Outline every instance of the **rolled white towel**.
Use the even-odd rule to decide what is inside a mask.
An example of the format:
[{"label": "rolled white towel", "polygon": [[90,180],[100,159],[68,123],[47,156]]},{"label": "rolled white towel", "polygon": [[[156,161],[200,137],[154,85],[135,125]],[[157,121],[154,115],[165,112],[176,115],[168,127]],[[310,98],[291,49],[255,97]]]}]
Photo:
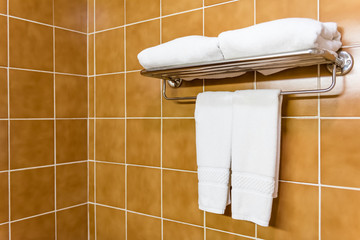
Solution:
[{"label": "rolled white towel", "polygon": [[214,37],[195,36],[190,36],[179,38],[173,40],[144,50],[138,54],[138,59],[141,65],[146,69],[165,67],[186,64],[198,63],[222,60],[224,59],[218,44],[218,39]]},{"label": "rolled white towel", "polygon": [[304,18],[286,18],[263,23],[241,29],[224,32],[218,35],[219,41],[219,45],[225,59],[239,58],[246,57],[279,53],[301,50],[312,48],[322,48],[327,50],[336,51],[340,48],[342,44],[340,40],[341,36],[337,29],[337,24],[332,22],[323,23],[312,19]]}]

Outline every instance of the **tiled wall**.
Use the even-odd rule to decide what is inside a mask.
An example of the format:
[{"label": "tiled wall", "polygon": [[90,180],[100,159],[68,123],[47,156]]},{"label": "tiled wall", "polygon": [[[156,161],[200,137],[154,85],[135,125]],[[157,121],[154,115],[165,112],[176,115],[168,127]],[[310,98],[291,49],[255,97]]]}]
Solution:
[{"label": "tiled wall", "polygon": [[87,239],[87,167],[88,163],[87,142],[88,104],[87,41],[87,0],[0,0],[0,239],[24,240],[29,239],[64,239]]},{"label": "tiled wall", "polygon": [[[360,2],[356,0],[343,1],[325,0],[241,0],[235,1],[206,0],[89,0],[89,64],[90,130],[89,134],[90,154],[89,176],[90,180],[90,239],[141,239],[190,240],[291,239],[358,239],[360,232],[360,146],[360,103],[359,63],[360,59],[360,18],[357,11],[360,7]],[[271,227],[265,228],[248,222],[232,220],[229,209],[224,216],[201,212],[197,205],[197,181],[195,151],[194,103],[180,103],[163,100],[161,96],[161,84],[159,80],[142,77],[139,72],[141,68],[136,57],[140,50],[185,35],[196,35],[216,36],[222,31],[249,26],[266,21],[285,17],[305,17],[339,23],[345,47],[355,57],[355,66],[351,73],[340,78],[335,90],[326,95],[288,97],[284,99],[281,162],[281,179],[279,196],[274,203]],[[323,69],[316,66],[285,71],[266,77],[259,74],[249,73],[238,78],[223,80],[202,80],[186,83],[179,89],[168,89],[168,95],[192,95],[207,90],[227,90],[263,88],[304,89],[328,85],[330,75]]]},{"label": "tiled wall", "polygon": [[[357,239],[359,235],[360,202],[360,146],[357,138],[360,133],[360,85],[356,82],[360,75],[357,63],[350,74],[340,78],[335,90],[323,96],[289,97],[284,100],[281,161],[281,179],[279,197],[275,200],[270,228],[264,228],[248,222],[232,220],[230,210],[223,216],[199,211],[197,205],[197,181],[195,152],[194,103],[180,103],[162,100],[160,80],[142,77],[136,55],[140,50],[178,37],[192,34],[214,36],[221,32],[283,17],[306,17],[339,23],[345,48],[353,54],[356,64],[360,58],[360,28],[357,10],[360,6],[357,0],[342,2],[330,0],[275,0],[271,2],[263,0],[241,0],[235,1],[213,0],[35,0],[0,0],[0,239],[86,239],[89,224],[90,239],[141,239],[190,240],[292,239]],[[272,88],[293,89],[326,86],[329,82],[329,73],[321,66],[289,70],[266,77],[259,74],[249,73],[234,79],[185,82],[180,89],[167,89],[171,96],[194,95],[205,90],[224,90]]]}]

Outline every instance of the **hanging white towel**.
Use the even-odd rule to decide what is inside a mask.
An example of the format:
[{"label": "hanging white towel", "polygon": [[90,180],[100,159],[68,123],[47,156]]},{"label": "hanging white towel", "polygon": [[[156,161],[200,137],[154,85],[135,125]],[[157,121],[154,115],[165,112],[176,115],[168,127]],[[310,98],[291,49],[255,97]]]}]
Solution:
[{"label": "hanging white towel", "polygon": [[187,36],[179,38],[173,40],[144,50],[137,55],[138,59],[141,65],[146,69],[157,68],[187,64],[207,62],[211,61],[224,60],[223,56],[219,47],[218,40],[216,37],[192,36]]},{"label": "hanging white towel", "polygon": [[233,93],[227,92],[206,92],[198,94],[196,104],[195,114],[196,128],[196,141],[197,153],[198,175],[199,182],[198,185],[198,194],[199,208],[205,211],[219,214],[223,214],[229,201],[229,184],[231,144],[232,116],[232,97]]},{"label": "hanging white towel", "polygon": [[235,219],[251,221],[262,226],[268,226],[271,215],[273,198],[277,196],[277,192],[279,168],[280,128],[281,122],[281,106],[282,98],[280,94],[280,90],[245,90],[241,91],[235,91],[233,99],[233,119],[232,142],[232,174],[231,178],[232,192],[232,217]]},{"label": "hanging white towel", "polygon": [[225,59],[239,58],[279,53],[302,50],[312,48],[323,48],[332,51],[336,51],[340,48],[342,44],[340,40],[341,36],[337,29],[337,24],[333,22],[329,22],[323,23],[312,19],[304,18],[286,18],[258,24],[246,28],[223,32],[218,36],[219,40],[219,45]]}]

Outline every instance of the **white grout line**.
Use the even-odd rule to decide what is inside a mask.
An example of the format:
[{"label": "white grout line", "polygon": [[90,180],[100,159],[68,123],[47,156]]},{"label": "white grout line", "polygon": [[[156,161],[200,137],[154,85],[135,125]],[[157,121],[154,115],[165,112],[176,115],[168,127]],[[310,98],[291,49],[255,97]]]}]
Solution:
[{"label": "white grout line", "polygon": [[40,214],[38,214],[23,218],[19,219],[13,220],[7,223],[14,223],[30,219],[38,217],[49,214],[54,213],[56,214],[58,212],[70,209],[77,207],[83,206],[89,204],[86,202],[84,203],[78,204],[63,208],[52,211],[45,212]]},{"label": "white grout line", "polygon": [[87,14],[87,20],[86,24],[87,30],[86,38],[87,44],[87,54],[86,52],[87,58],[86,57],[87,65],[87,190],[86,188],[87,194],[87,239],[90,240],[90,211],[89,204],[88,204],[90,200],[89,195],[90,189],[90,174],[89,170],[90,170],[89,166],[90,162],[88,160],[90,159],[89,150],[89,142],[90,130],[89,126],[90,122],[89,116],[90,117],[89,113],[90,111],[90,90],[89,83],[90,85],[89,78],[90,73],[89,70],[89,61],[90,63],[89,56],[89,6],[90,2],[91,1],[87,0],[87,6],[86,10]]},{"label": "white grout line", "polygon": [[119,26],[101,30],[90,33],[89,34],[89,35],[93,35],[95,34],[104,32],[117,29],[124,27],[130,26],[138,24],[160,19],[178,15],[186,13],[193,12],[199,10],[215,7],[221,5],[223,5],[239,1],[240,0],[232,0],[228,1],[220,3],[202,7],[179,12],[161,16],[144,20],[143,20],[136,22],[126,24]]},{"label": "white grout line", "polygon": [[[163,108],[162,89],[162,80],[160,80],[160,119],[161,124],[160,133],[160,179],[160,190],[161,198],[160,196],[161,212],[161,230],[161,240],[165,239],[164,238],[164,229],[163,210],[163,194],[164,196],[163,189]],[[160,26],[160,37],[159,35],[160,41],[160,45],[162,42],[162,37],[163,39],[162,32],[163,29],[162,24],[162,19],[161,17],[163,13],[162,8],[162,0],[160,0],[160,18],[159,22]]]},{"label": "white grout line", "polygon": [[[320,98],[320,94],[318,94],[317,104],[318,114],[318,161],[318,185],[319,183],[318,192],[318,234],[319,240],[321,240],[321,117],[321,111]],[[321,80],[320,69],[320,65],[318,65],[317,72],[318,83],[318,87],[321,87]],[[318,17],[319,19],[319,14]]]},{"label": "white grout line", "polygon": [[[94,114],[93,112],[94,117],[93,140],[93,149],[94,159],[96,159],[96,107],[96,71],[97,73],[96,64],[96,35],[94,35],[93,40],[93,70],[94,74],[93,85],[93,102]],[[96,198],[97,193],[96,184],[96,173],[97,165],[95,161],[94,164],[93,169],[93,173],[94,177],[93,182],[94,189],[93,190],[93,199],[96,204],[97,199]],[[93,215],[94,221],[94,239],[97,240],[97,208],[95,204],[94,209],[94,217]],[[94,33],[96,30],[96,8],[95,10],[96,4],[96,0],[93,0],[93,17]],[[89,33],[88,36],[90,36]]]},{"label": "white grout line", "polygon": [[53,24],[52,28],[53,32],[53,72],[54,70],[53,77],[53,101],[54,107],[53,105],[54,117],[54,167],[54,196],[55,222],[55,240],[57,240],[57,216],[56,212],[57,208],[57,187],[56,189],[57,183],[57,171],[56,166],[57,162],[56,153],[56,149],[57,149],[56,145],[57,139],[56,126],[56,73],[55,75],[56,69],[56,56],[55,58],[56,50],[56,45],[55,36],[56,38],[55,31],[55,26],[54,28],[55,22],[54,18],[55,14],[55,10],[54,8],[55,2],[54,4],[55,0],[52,1],[53,5],[52,12],[53,10]]},{"label": "white grout line", "polygon": [[10,118],[11,121],[15,121],[19,120],[17,121],[28,120],[87,120],[87,118]]},{"label": "white grout line", "polygon": [[[8,116],[7,114],[8,120],[8,133],[8,140],[7,138],[8,144],[8,150],[7,148],[8,154],[8,205],[8,220],[10,224],[11,220],[11,175],[10,171],[11,167],[10,148],[10,83],[9,68],[7,68],[7,98]],[[7,0],[7,16],[6,14],[7,22],[7,67],[11,66],[10,65],[10,34],[9,13],[9,1],[11,0]],[[9,240],[11,240],[11,224],[8,225],[8,232]]]},{"label": "white grout line", "polygon": [[[200,228],[204,228],[204,226],[180,221],[166,218],[152,215],[147,214],[135,211],[124,209],[126,208],[121,208],[108,205],[104,204],[89,202],[89,204],[94,204],[92,205],[99,206],[109,208],[122,211],[149,217],[162,220],[181,224],[195,227]],[[207,227],[207,229],[220,232],[226,233],[231,235],[238,236],[250,239],[257,239],[254,237],[245,235],[231,232],[226,231],[214,228]]]},{"label": "white grout line", "polygon": [[[127,117],[127,119],[141,120],[150,119],[164,119],[173,120],[190,119],[194,119],[194,117],[141,117]],[[34,121],[39,120],[55,120],[54,118],[9,118],[11,119],[5,118],[0,118],[0,121],[9,121],[7,120],[16,121],[21,121],[30,120]],[[360,117],[320,117],[321,120],[359,120],[360,118]],[[282,119],[319,119],[319,117],[315,116],[282,116]],[[122,117],[96,117],[97,120],[123,120],[126,118]],[[88,120],[88,118],[56,118],[56,120],[84,120]],[[89,120],[94,120],[94,117],[89,117]]]},{"label": "white grout line", "polygon": [[[65,30],[81,34],[85,35],[88,34],[80,31],[79,31],[63,27],[57,26],[55,26],[54,21],[54,11],[53,14],[53,25],[40,22],[23,18],[11,15],[7,14],[4,14],[0,13],[0,16],[8,16],[10,18],[32,23],[49,27],[59,29]],[[53,8],[54,10],[54,6],[53,4]]]},{"label": "white grout line", "polygon": [[[121,71],[117,72],[113,72],[107,73],[96,74],[96,76],[105,76],[114,75],[121,74],[125,74],[125,71]],[[130,73],[141,72],[141,70],[126,70],[126,73]],[[95,75],[94,73],[93,75],[89,75],[89,77],[94,77]]]},{"label": "white grout line", "polygon": [[[125,138],[124,145],[124,151],[125,171],[125,209],[127,209],[128,203],[128,188],[127,190],[128,182],[128,175],[127,154],[127,104],[127,97],[126,92],[127,88],[127,60],[126,55],[127,53],[126,48],[127,44],[126,43],[126,39],[127,35],[126,26],[123,28],[124,34],[123,33],[124,37],[123,39],[124,43],[124,53],[123,57],[124,67],[124,114],[125,118],[124,123],[124,140]],[[127,240],[128,238],[128,215],[126,210],[125,212],[125,239]],[[126,0],[124,0],[124,23],[126,23]]]},{"label": "white grout line", "polygon": [[89,77],[86,75],[78,74],[68,73],[60,72],[50,71],[35,69],[22,68],[14,67],[10,67],[0,66],[1,69],[8,69],[13,70],[26,71],[42,73],[55,74],[60,75],[75,76],[80,77]]}]

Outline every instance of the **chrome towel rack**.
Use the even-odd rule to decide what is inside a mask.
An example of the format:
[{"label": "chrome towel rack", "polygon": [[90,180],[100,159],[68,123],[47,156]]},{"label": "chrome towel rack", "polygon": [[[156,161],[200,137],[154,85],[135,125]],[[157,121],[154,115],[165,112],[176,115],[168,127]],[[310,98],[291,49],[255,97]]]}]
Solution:
[{"label": "chrome towel rack", "polygon": [[300,90],[292,91],[282,91],[281,95],[300,94],[323,93],[333,89],[336,84],[336,75],[344,75],[351,71],[354,61],[350,53],[343,51],[336,53],[321,49],[314,48],[300,51],[291,52],[244,58],[240,59],[223,60],[214,62],[186,65],[172,66],[164,68],[145,69],[141,71],[141,75],[163,79],[163,97],[168,100],[191,100],[196,99],[196,96],[180,97],[168,97],[166,94],[166,82],[170,87],[177,88],[181,86],[183,79],[202,79],[220,77],[225,74],[231,74],[235,75],[250,71],[265,70],[280,68],[289,68],[309,66],[321,64],[327,64],[328,71],[332,72],[332,81],[329,87],[321,89]]}]

